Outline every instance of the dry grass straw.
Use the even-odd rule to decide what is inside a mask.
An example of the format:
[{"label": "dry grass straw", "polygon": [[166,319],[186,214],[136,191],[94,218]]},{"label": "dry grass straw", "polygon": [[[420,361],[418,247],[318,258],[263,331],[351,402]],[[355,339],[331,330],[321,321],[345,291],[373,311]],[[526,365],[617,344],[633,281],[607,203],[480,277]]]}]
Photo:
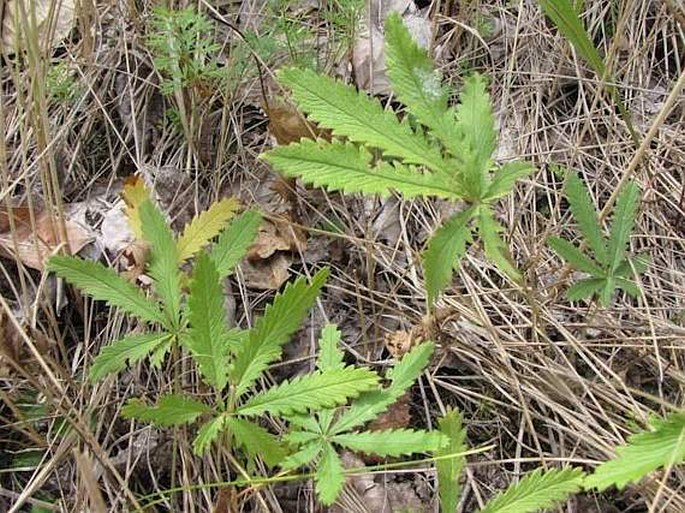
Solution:
[{"label": "dry grass straw", "polygon": [[[498,111],[503,157],[521,156],[534,161],[540,170],[501,205],[499,213],[508,229],[512,252],[529,277],[523,290],[512,285],[474,248],[441,303],[437,339],[442,348],[440,364],[422,381],[415,405],[425,425],[448,404],[463,410],[471,445],[495,442],[497,449],[471,462],[466,485],[465,511],[473,511],[497,489],[535,466],[562,463],[589,464],[608,458],[635,426],[643,426],[650,412],[665,413],[681,405],[685,380],[683,350],[685,292],[683,184],[685,120],[682,95],[666,100],[683,74],[684,35],[669,2],[624,0],[618,4],[587,2],[586,25],[610,50],[606,56],[645,145],[638,150],[606,94],[602,94],[594,76],[532,4],[481,3],[481,14],[494,18],[498,30],[490,37],[475,37],[473,15],[434,11],[446,76],[455,82],[460,67],[477,66],[489,74]],[[88,198],[96,184],[107,189],[134,171],[173,167],[190,176],[192,205],[200,205],[228,191],[259,201],[260,182],[268,176],[256,157],[266,147],[265,123],[251,102],[260,96],[256,78],[204,100],[203,117],[212,120],[214,144],[203,157],[200,146],[206,138],[201,118],[192,118],[179,132],[163,122],[163,106],[142,31],[149,6],[118,1],[80,12],[81,23],[96,22],[90,36],[66,44],[58,57],[37,45],[39,34],[31,30],[32,49],[22,61],[6,55],[2,75],[0,163],[3,201],[38,199],[49,208]],[[182,429],[157,431],[120,420],[119,411],[127,398],[171,389],[174,375],[185,391],[202,393],[202,387],[187,360],[159,371],[137,368],[94,385],[79,378],[99,348],[133,328],[118,314],[73,296],[58,315],[54,300],[62,293],[49,278],[2,259],[2,308],[30,356],[14,362],[12,375],[2,379],[2,417],[14,420],[2,429],[4,455],[37,446],[45,451],[32,472],[0,475],[5,490],[0,497],[15,510],[30,502],[59,511],[134,511],[139,497],[179,487],[179,493],[164,497],[159,509],[194,512],[210,511],[217,498],[211,484],[226,481],[226,468],[239,469],[230,453],[219,447],[200,460],[190,451],[191,434]],[[417,250],[450,206],[432,202],[398,203],[390,215],[386,202],[297,190],[302,226],[312,228],[310,244],[325,248],[333,273],[331,284],[296,345],[290,364],[308,365],[315,349],[313,340],[324,319],[339,323],[349,350],[360,362],[387,365],[381,345],[384,334],[418,325],[426,307]],[[608,204],[623,180],[632,174],[644,191],[641,213],[631,247],[651,254],[652,264],[642,280],[643,297],[636,301],[619,296],[611,308],[571,306],[564,300],[561,264],[542,241],[551,234],[573,235],[553,163],[581,172],[599,206]],[[598,498],[600,508],[609,504],[656,512],[685,510],[682,470],[672,469],[667,477],[656,475],[631,491]],[[311,490],[301,487],[255,487],[247,490],[261,511],[315,511]],[[52,58],[67,62],[83,92],[72,105],[51,101],[44,80]],[[248,326],[268,298],[250,290],[238,279],[238,323]],[[21,413],[22,392],[45,401],[46,414],[37,425]],[[357,491],[347,490],[348,511],[367,511]],[[294,267],[306,274],[319,261],[304,253]],[[393,237],[379,227],[378,216],[389,216]],[[601,32],[611,25],[625,27],[619,36]],[[264,9],[256,2],[244,2],[243,12]],[[36,339],[47,339],[52,350],[40,352]],[[342,247],[342,256],[333,258],[334,243]],[[53,495],[48,502],[38,491],[42,489]],[[70,430],[58,431],[64,418]],[[226,32],[227,46],[236,36]],[[344,237],[330,231],[331,222]],[[273,372],[287,372],[287,363]]]}]

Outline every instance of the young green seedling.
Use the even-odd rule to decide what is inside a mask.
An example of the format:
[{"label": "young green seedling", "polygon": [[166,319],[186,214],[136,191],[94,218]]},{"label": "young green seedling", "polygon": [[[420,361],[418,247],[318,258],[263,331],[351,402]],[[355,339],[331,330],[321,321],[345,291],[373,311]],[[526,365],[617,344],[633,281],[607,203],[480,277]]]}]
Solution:
[{"label": "young green seedling", "polygon": [[[291,431],[284,438],[293,448],[294,453],[284,460],[282,467],[287,470],[294,469],[307,465],[315,467],[316,490],[321,502],[326,505],[332,504],[337,498],[344,483],[343,465],[337,451],[342,448],[383,457],[394,457],[416,453],[436,451],[447,443],[447,437],[437,432],[407,429],[395,429],[380,431],[359,431],[363,425],[373,420],[401,397],[418,377],[428,363],[434,348],[433,343],[427,342],[416,347],[404,356],[387,374],[389,384],[359,395],[347,409],[320,409],[313,415],[292,415],[287,417],[291,425]],[[319,372],[344,372],[347,368],[343,362],[343,354],[337,346],[340,340],[340,332],[333,326],[327,326],[322,333],[317,367]]]},{"label": "young green seedling", "polygon": [[448,285],[454,268],[465,252],[474,232],[480,236],[487,257],[514,280],[520,280],[520,274],[508,257],[505,244],[498,234],[504,230],[497,221],[492,207],[495,201],[511,192],[517,180],[530,174],[533,169],[531,165],[519,162],[497,166],[493,159],[496,143],[495,123],[483,76],[474,75],[466,79],[458,107],[449,106],[450,89],[444,85],[429,56],[414,42],[398,14],[389,16],[386,26],[388,76],[397,97],[420,126],[413,126],[408,115],[400,122],[395,112],[383,108],[379,102],[345,84],[309,70],[285,69],[278,74],[279,81],[289,88],[297,105],[322,127],[332,131],[334,138],[331,142],[307,140],[273,149],[262,156],[286,176],[299,177],[307,183],[345,192],[387,195],[393,190],[409,198],[430,196],[454,200],[467,200],[467,207],[447,221],[428,242],[424,257],[426,286],[430,303]]},{"label": "young green seedling", "polygon": [[625,257],[627,245],[634,226],[640,195],[640,190],[633,182],[628,183],[619,196],[614,211],[612,225],[609,238],[604,236],[595,210],[585,185],[575,173],[569,173],[564,188],[574,218],[588,247],[586,252],[561,237],[551,237],[547,242],[555,252],[577,270],[591,275],[574,284],[567,292],[568,299],[574,301],[585,299],[597,295],[602,306],[609,306],[616,288],[621,289],[633,297],[639,296],[640,292],[636,283],[629,279],[634,275],[643,273],[647,267],[647,259],[640,257],[633,258]]}]

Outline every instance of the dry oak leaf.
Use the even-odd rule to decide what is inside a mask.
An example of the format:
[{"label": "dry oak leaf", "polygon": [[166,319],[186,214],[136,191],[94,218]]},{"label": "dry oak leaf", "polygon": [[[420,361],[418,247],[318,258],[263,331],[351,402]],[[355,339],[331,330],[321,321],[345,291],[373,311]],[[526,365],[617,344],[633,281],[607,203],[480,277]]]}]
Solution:
[{"label": "dry oak leaf", "polygon": [[0,14],[2,18],[0,26],[0,50],[11,53],[17,50],[17,44],[21,47],[25,45],[26,27],[30,32],[30,19],[35,13],[36,31],[41,40],[41,47],[45,46],[45,39],[50,37],[49,46],[55,46],[62,40],[67,37],[74,26],[75,20],[75,0],[34,0],[30,2],[23,0],[4,0],[0,5]]},{"label": "dry oak leaf", "polygon": [[292,262],[292,254],[297,252],[302,253],[306,248],[306,236],[301,229],[293,225],[286,219],[276,219],[272,220],[264,220],[255,240],[244,261],[241,265],[241,269],[246,285],[251,288],[261,290],[278,290],[289,277],[288,270]]},{"label": "dry oak leaf", "polygon": [[273,96],[269,99],[269,103],[262,106],[269,120],[268,128],[271,135],[273,135],[279,145],[287,145],[294,142],[298,142],[302,138],[308,138],[312,139],[323,138],[330,141],[332,135],[330,130],[324,130],[320,129],[313,123],[307,120],[302,112],[298,110],[296,106],[287,100]]},{"label": "dry oak leaf", "polygon": [[[43,211],[35,214],[35,225],[31,223],[30,209],[26,207],[16,207],[9,209],[2,207],[0,213],[0,254],[21,261],[25,266],[42,271],[47,259],[56,252],[61,243],[59,220],[49,212]],[[63,222],[68,244],[67,248],[71,254],[76,254],[95,238],[90,231],[79,223],[66,219]],[[10,217],[14,220],[14,235],[11,231]]]}]

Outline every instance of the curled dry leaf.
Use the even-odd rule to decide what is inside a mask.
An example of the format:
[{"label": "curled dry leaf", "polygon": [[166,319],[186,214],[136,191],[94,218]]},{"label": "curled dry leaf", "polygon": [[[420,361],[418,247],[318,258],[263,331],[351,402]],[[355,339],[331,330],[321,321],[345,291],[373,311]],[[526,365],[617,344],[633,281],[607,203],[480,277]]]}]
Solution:
[{"label": "curled dry leaf", "polygon": [[[35,0],[31,2],[26,2],[22,0],[5,0],[0,11],[2,18],[0,28],[0,50],[9,53],[17,51],[17,46],[21,47],[25,45],[26,35],[31,29],[29,23],[32,13],[29,7],[31,5],[35,6],[36,32],[42,38],[50,38],[49,46],[55,46],[62,40],[67,37],[74,26],[75,20],[75,0],[62,0],[58,2],[50,0]],[[45,41],[41,40],[41,47],[45,46]]]},{"label": "curled dry leaf", "polygon": [[302,253],[306,248],[307,243],[305,234],[301,229],[293,225],[286,219],[277,219],[273,221],[264,220],[254,243],[248,253],[245,260],[241,265],[241,269],[246,285],[251,288],[262,290],[277,290],[289,277],[288,270],[292,262],[292,253]]},{"label": "curled dry leaf", "polygon": [[[396,481],[391,474],[376,475],[370,474],[356,474],[347,478],[347,486],[340,498],[331,509],[331,513],[363,513],[367,512],[382,513],[399,513],[409,511],[416,513],[425,513],[432,511],[430,497],[424,483],[413,481]],[[345,469],[359,469],[365,466],[362,460],[349,451],[343,451],[340,456]]]},{"label": "curled dry leaf", "polygon": [[302,112],[290,101],[275,96],[269,99],[268,105],[264,104],[263,109],[266,113],[269,120],[268,128],[270,133],[276,140],[279,145],[286,145],[294,142],[298,142],[301,138],[309,138],[313,139],[320,138],[331,139],[331,131],[319,129],[315,124],[307,120]]},{"label": "curled dry leaf", "polygon": [[[13,373],[14,367],[12,363],[20,365],[25,369],[30,371],[35,362],[32,356],[27,349],[22,337],[16,326],[5,311],[0,311],[0,379],[4,379],[10,377]],[[30,334],[33,341],[38,351],[42,354],[47,354],[53,345],[45,335],[37,331]]]},{"label": "curled dry leaf", "polygon": [[432,23],[428,18],[420,14],[414,3],[410,0],[394,0],[381,2],[374,0],[368,3],[366,12],[363,16],[366,25],[359,32],[353,48],[352,62],[357,86],[374,94],[390,94],[390,85],[386,72],[383,26],[387,17],[391,12],[397,12],[402,15],[405,24],[418,44],[425,48],[429,46],[432,40]]},{"label": "curled dry leaf", "polygon": [[[0,207],[0,254],[18,260],[28,267],[42,271],[46,260],[57,251],[62,242],[60,234],[60,222],[64,223],[64,230],[68,244],[66,248],[71,254],[76,254],[88,244],[94,238],[90,230],[77,222],[67,219],[61,221],[48,211],[42,211],[34,214],[35,221],[32,225],[29,207],[21,206],[9,209],[5,207]],[[14,233],[12,233],[10,218],[14,221]]]}]

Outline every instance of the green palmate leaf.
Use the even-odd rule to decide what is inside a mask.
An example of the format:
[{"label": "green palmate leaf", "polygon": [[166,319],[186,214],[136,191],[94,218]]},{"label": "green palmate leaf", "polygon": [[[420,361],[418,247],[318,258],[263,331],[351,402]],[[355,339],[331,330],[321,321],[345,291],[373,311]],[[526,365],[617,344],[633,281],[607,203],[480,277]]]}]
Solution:
[{"label": "green palmate leaf", "polygon": [[391,380],[390,385],[384,390],[379,390],[366,393],[353,403],[351,407],[340,416],[331,429],[331,433],[343,433],[372,420],[385,411],[392,404],[397,401],[416,380],[428,363],[434,349],[434,343],[426,342],[414,348],[388,371],[387,378]]},{"label": "green palmate leaf", "polygon": [[260,214],[256,211],[252,210],[248,210],[235,218],[226,229],[222,231],[216,244],[210,254],[221,278],[228,276],[244,256],[253,242],[257,234],[261,220]]},{"label": "green palmate leaf", "polygon": [[484,197],[488,187],[488,173],[492,154],[495,148],[496,135],[494,118],[489,96],[486,90],[485,80],[481,75],[475,74],[467,78],[460,95],[460,103],[457,108],[457,130],[462,136],[463,150],[455,156],[463,160],[464,165],[462,172],[461,180],[468,199],[476,200]]},{"label": "green palmate leaf", "polygon": [[232,433],[237,446],[242,447],[247,453],[250,458],[254,459],[258,456],[261,457],[265,464],[270,467],[274,467],[284,460],[287,454],[284,448],[273,435],[260,426],[246,420],[235,417],[231,417],[228,422],[228,426]]},{"label": "green palmate leaf", "polygon": [[205,423],[200,429],[193,443],[193,450],[196,455],[202,455],[207,451],[210,446],[226,428],[228,417],[224,415],[220,415]]},{"label": "green palmate leaf", "polygon": [[421,173],[399,164],[392,165],[382,160],[372,167],[372,154],[363,147],[358,147],[353,144],[336,141],[330,143],[323,140],[315,141],[303,138],[299,143],[277,147],[262,156],[284,175],[292,177],[301,177],[304,182],[316,186],[325,186],[330,190],[337,190],[349,193],[357,192],[367,194],[376,194],[387,196],[392,189],[409,197],[424,196],[434,196],[444,198],[458,198],[458,194],[453,188],[447,185],[435,175]]},{"label": "green palmate leaf", "polygon": [[626,278],[634,276],[634,273],[641,275],[647,270],[650,261],[648,256],[640,255],[635,257],[624,260],[615,271],[614,275],[619,277]]},{"label": "green palmate leaf", "polygon": [[604,76],[606,69],[604,62],[594,45],[590,37],[586,31],[572,1],[570,0],[538,0],[538,2],[547,16],[552,20],[560,31],[574,47],[582,57],[588,61],[595,71],[600,77]]},{"label": "green palmate leaf", "polygon": [[457,214],[450,219],[432,235],[423,254],[424,270],[429,303],[433,303],[437,297],[447,286],[452,278],[453,270],[466,252],[467,244],[473,240],[469,223],[475,211],[474,206]]},{"label": "green palmate leaf", "polygon": [[162,397],[159,401],[157,405],[151,406],[146,404],[139,399],[131,399],[122,409],[122,415],[127,418],[131,418],[161,426],[176,426],[190,423],[196,420],[202,414],[207,412],[211,409],[204,404],[188,397],[170,394]]},{"label": "green palmate leaf", "polygon": [[385,389],[366,393],[360,396],[360,398],[354,402],[350,408],[344,412],[334,424],[330,431],[333,433],[343,433],[362,425],[374,419],[387,410],[390,405],[397,401],[400,395],[396,391]]},{"label": "green palmate leaf", "polygon": [[568,198],[571,210],[580,230],[599,263],[603,264],[607,264],[607,253],[606,242],[599,223],[595,208],[591,200],[589,193],[582,180],[574,172],[569,172],[566,181],[564,188],[565,193]]},{"label": "green palmate leaf", "polygon": [[79,288],[87,295],[97,300],[105,301],[144,321],[164,323],[164,316],[156,301],[147,299],[139,289],[112,270],[96,262],[87,261],[69,256],[52,256],[48,262],[47,270],[53,272],[71,284]]},{"label": "green palmate leaf", "polygon": [[442,78],[425,50],[419,47],[413,39],[398,14],[392,13],[386,21],[386,58],[389,78],[394,92],[402,103],[406,105],[411,113],[455,154],[459,151],[459,147],[453,144],[460,136],[455,123],[455,112],[448,108],[449,89],[442,84]]},{"label": "green palmate leaf", "polygon": [[232,328],[226,332],[224,342],[226,349],[228,353],[233,355],[237,354],[248,339],[249,335],[249,331],[238,328]]},{"label": "green palmate leaf", "polygon": [[150,356],[150,363],[153,368],[160,368],[162,364],[164,359],[170,350],[175,339],[173,337],[168,339],[157,347]]},{"label": "green palmate leaf", "polygon": [[327,506],[333,504],[340,493],[344,484],[344,470],[340,458],[330,444],[325,444],[321,455],[316,474],[316,488],[317,494],[321,503]]},{"label": "green palmate leaf", "polygon": [[562,258],[576,269],[587,273],[600,278],[606,274],[602,267],[583,253],[575,246],[569,242],[559,237],[550,237],[547,242],[550,247]]},{"label": "green palmate leaf", "polygon": [[167,333],[148,333],[148,334],[129,336],[114,342],[110,345],[102,349],[98,356],[93,361],[89,375],[91,380],[97,381],[109,374],[118,372],[124,369],[127,364],[132,365],[144,358],[171,339],[171,335]]},{"label": "green palmate leaf", "polygon": [[512,162],[502,165],[493,175],[492,180],[484,196],[484,201],[491,201],[509,194],[517,181],[530,175],[535,169],[529,162]]},{"label": "green palmate leaf", "polygon": [[290,431],[283,437],[285,442],[291,445],[299,446],[308,444],[312,442],[321,438],[321,433],[316,432],[304,431]]},{"label": "green palmate leaf", "polygon": [[465,457],[457,454],[467,451],[468,447],[465,442],[467,430],[463,427],[460,413],[456,410],[448,410],[443,418],[439,418],[439,430],[449,439],[449,443],[436,452],[436,456],[452,456],[446,459],[437,459],[436,466],[439,488],[440,508],[443,513],[456,513],[461,491],[459,480],[466,463]]},{"label": "green palmate leaf", "polygon": [[638,285],[634,282],[627,280],[623,278],[617,277],[616,280],[616,285],[626,293],[634,298],[638,298],[640,295],[640,289]]},{"label": "green palmate leaf", "polygon": [[192,256],[223,230],[227,222],[232,218],[239,207],[239,202],[234,198],[226,198],[212,204],[210,208],[196,216],[185,228],[177,242],[177,248],[180,261],[184,261]]},{"label": "green palmate leaf", "polygon": [[190,325],[188,336],[183,339],[185,343],[191,351],[205,380],[218,391],[223,390],[227,383],[229,345],[227,344],[228,336],[224,306],[224,299],[219,281],[219,275],[213,263],[207,254],[203,253],[198,256],[190,286],[190,292],[188,298],[188,305]]},{"label": "green palmate leaf", "polygon": [[588,279],[584,279],[579,281],[569,288],[566,294],[567,298],[571,301],[576,301],[588,298],[600,292],[606,283],[606,278],[592,278]]},{"label": "green palmate leaf", "polygon": [[177,328],[179,324],[181,293],[178,251],[174,237],[161,212],[154,205],[149,199],[142,202],[139,209],[140,218],[144,237],[150,243],[151,253],[151,260],[149,268],[150,276],[154,279],[156,291],[164,303],[166,315],[170,323],[170,328]]},{"label": "green palmate leaf", "polygon": [[239,397],[248,390],[270,363],[277,360],[281,354],[281,348],[298,328],[308,311],[314,303],[328,276],[328,269],[323,269],[314,276],[310,286],[303,277],[288,285],[282,294],[278,295],[271,305],[267,306],[263,316],[257,320],[246,341],[237,352],[232,373],[232,382],[237,385],[236,392]]},{"label": "green palmate leaf", "polygon": [[336,136],[343,136],[352,141],[376,147],[384,151],[387,156],[401,157],[406,163],[424,165],[435,170],[447,169],[448,165],[441,155],[439,148],[432,145],[421,134],[413,132],[409,124],[399,122],[394,112],[384,110],[378,101],[370,98],[366,93],[357,91],[352,87],[326,76],[320,75],[313,71],[291,68],[282,70],[278,74],[279,81],[289,87],[298,106],[323,127],[331,129]]},{"label": "green palmate leaf", "polygon": [[579,491],[583,481],[583,473],[580,469],[564,468],[565,469],[545,471],[538,469],[528,475],[518,483],[511,486],[488,503],[481,513],[532,513],[551,508],[565,500],[571,495]]},{"label": "green palmate leaf", "polygon": [[325,326],[322,331],[319,343],[320,347],[320,353],[317,362],[317,368],[322,371],[341,369],[344,367],[342,351],[337,347],[341,339],[341,333],[334,324]]},{"label": "green palmate leaf", "polygon": [[628,445],[616,448],[617,457],[600,465],[595,472],[586,478],[584,484],[586,488],[593,488],[602,491],[611,486],[615,486],[620,489],[630,483],[637,482],[651,472],[659,468],[680,464],[685,460],[685,412],[676,412],[663,419],[654,420],[652,430],[638,433],[633,435],[629,438]]},{"label": "green palmate leaf", "polygon": [[391,380],[388,389],[400,395],[412,386],[429,363],[434,350],[435,346],[432,342],[428,341],[416,346],[403,356],[388,372],[386,377]]},{"label": "green palmate leaf", "polygon": [[481,205],[479,209],[478,222],[478,230],[483,243],[486,256],[494,262],[497,266],[502,271],[515,281],[520,281],[521,277],[520,273],[511,263],[505,243],[498,234],[504,230],[494,219],[492,211],[488,207]]},{"label": "green palmate leaf", "polygon": [[321,441],[317,440],[317,441],[306,444],[300,450],[284,459],[280,465],[283,470],[292,470],[308,464],[318,456],[323,447]]},{"label": "green palmate leaf", "polygon": [[349,449],[375,455],[391,457],[405,455],[420,452],[434,452],[448,444],[448,438],[440,432],[417,431],[406,429],[376,431],[333,435],[331,441]]},{"label": "green palmate leaf", "polygon": [[602,306],[606,307],[610,305],[616,286],[616,279],[612,276],[608,276],[605,280],[602,288],[599,292],[599,302]]},{"label": "green palmate leaf", "polygon": [[346,368],[314,373],[298,377],[289,382],[284,382],[250,398],[246,403],[237,409],[237,413],[244,415],[257,415],[268,413],[275,415],[295,413],[303,413],[307,411],[334,407],[347,402],[349,398],[357,397],[360,393],[370,390],[378,385],[378,375],[371,371],[360,368]]},{"label": "green palmate leaf", "polygon": [[637,210],[641,192],[638,186],[630,181],[621,192],[618,198],[614,211],[608,251],[608,263],[612,272],[616,271],[624,260],[626,245],[627,245],[634,226]]}]

